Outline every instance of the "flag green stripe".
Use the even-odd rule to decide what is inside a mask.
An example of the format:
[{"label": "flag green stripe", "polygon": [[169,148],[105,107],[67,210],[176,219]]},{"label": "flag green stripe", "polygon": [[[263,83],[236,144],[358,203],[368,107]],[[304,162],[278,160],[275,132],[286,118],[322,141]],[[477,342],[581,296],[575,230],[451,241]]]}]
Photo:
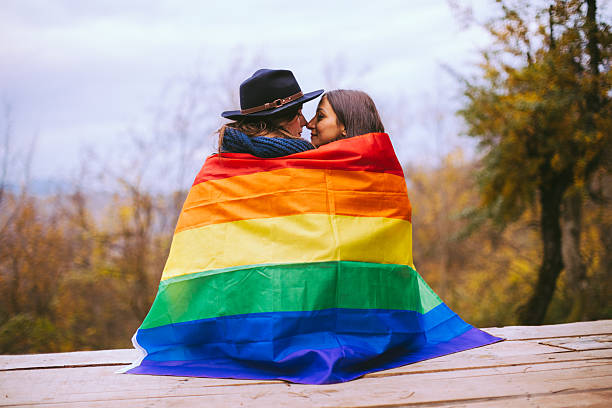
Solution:
[{"label": "flag green stripe", "polygon": [[156,299],[142,325],[142,329],[195,320],[251,313],[319,310],[333,308],[410,310],[425,313],[442,303],[440,299],[413,268],[403,265],[340,261],[309,263],[253,265],[192,274],[162,281]]}]

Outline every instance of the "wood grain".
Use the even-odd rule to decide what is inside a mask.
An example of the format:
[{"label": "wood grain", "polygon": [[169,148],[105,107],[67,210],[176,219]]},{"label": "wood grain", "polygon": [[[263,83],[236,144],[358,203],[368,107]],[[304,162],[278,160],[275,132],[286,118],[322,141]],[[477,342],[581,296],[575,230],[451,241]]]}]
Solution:
[{"label": "wood grain", "polygon": [[134,349],[118,349],[116,350],[84,351],[79,352],[59,353],[41,354],[19,355],[0,355],[0,371],[7,370],[34,368],[57,367],[66,367],[100,365],[111,365],[128,364],[136,360],[140,353]]},{"label": "wood grain", "polygon": [[560,337],[575,337],[591,335],[601,335],[612,334],[612,320],[601,320],[597,321],[581,322],[555,325],[531,326],[509,326],[501,328],[489,328],[481,329],[493,335],[502,337],[508,340],[519,340],[540,339]]},{"label": "wood grain", "polygon": [[495,328],[495,334],[511,340],[389,370],[373,373],[347,383],[320,386],[292,384],[280,381],[264,381],[116,374],[117,369],[131,361],[137,356],[134,350],[106,350],[102,351],[19,356],[0,356],[0,406],[67,407],[201,407],[226,407],[241,406],[264,407],[391,407],[429,406],[498,407],[534,406],[549,407],[575,406],[582,407],[612,407],[612,338],[609,320],[553,326]]}]

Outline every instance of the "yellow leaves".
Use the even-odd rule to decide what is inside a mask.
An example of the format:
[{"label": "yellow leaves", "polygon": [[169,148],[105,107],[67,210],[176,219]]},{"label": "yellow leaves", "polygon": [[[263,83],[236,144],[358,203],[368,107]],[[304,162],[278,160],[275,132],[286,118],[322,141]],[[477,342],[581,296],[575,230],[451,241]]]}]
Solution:
[{"label": "yellow leaves", "polygon": [[[67,351],[86,348],[112,348],[129,346],[129,339],[143,318],[152,299],[167,254],[169,238],[172,234],[172,224],[162,229],[155,222],[159,219],[175,219],[176,207],[157,203],[154,207],[149,193],[133,189],[127,198],[116,196],[106,209],[107,219],[90,217],[88,200],[74,199],[75,195],[59,196],[44,200],[26,195],[22,197],[10,196],[4,201],[0,220],[5,227],[0,238],[0,334],[6,334],[6,342],[0,341],[0,353],[12,350],[13,345],[19,345],[19,352]],[[13,316],[27,316],[13,321],[9,326],[3,326]],[[20,345],[19,338],[31,339]],[[37,333],[43,333],[39,339]]]},{"label": "yellow leaves", "polygon": [[562,169],[562,162],[560,154],[557,151],[552,158],[551,161],[551,166],[554,170],[559,171]]},{"label": "yellow leaves", "polygon": [[503,187],[501,191],[496,193],[501,195],[503,197],[509,198],[512,197],[517,189],[517,180],[508,180],[507,182],[503,184]]},{"label": "yellow leaves", "polygon": [[133,217],[134,213],[134,209],[132,206],[128,205],[121,205],[118,210],[118,214],[123,224],[124,223],[125,223]]},{"label": "yellow leaves", "polygon": [[530,288],[529,284],[536,272],[539,243],[537,234],[526,226],[533,218],[530,212],[517,224],[501,232],[488,224],[464,239],[457,239],[472,220],[460,215],[479,203],[479,196],[473,175],[474,165],[464,160],[461,150],[447,155],[438,168],[415,168],[405,170],[409,183],[409,193],[415,210],[413,216],[414,258],[420,272],[430,284],[453,309],[474,325],[515,324],[514,307],[528,296]]}]

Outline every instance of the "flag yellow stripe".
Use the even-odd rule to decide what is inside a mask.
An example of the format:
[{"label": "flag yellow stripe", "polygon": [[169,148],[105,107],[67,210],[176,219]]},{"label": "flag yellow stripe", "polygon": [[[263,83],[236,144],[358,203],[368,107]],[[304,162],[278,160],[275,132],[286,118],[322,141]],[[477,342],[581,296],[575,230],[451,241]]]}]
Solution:
[{"label": "flag yellow stripe", "polygon": [[337,261],[352,261],[407,265],[412,266],[411,239],[411,223],[407,220],[379,217],[359,217],[324,214],[303,214],[291,216],[237,221],[211,225],[182,231],[175,234],[168,259],[162,276],[162,280],[192,273],[208,271],[212,273],[218,269],[248,265],[286,263]]}]

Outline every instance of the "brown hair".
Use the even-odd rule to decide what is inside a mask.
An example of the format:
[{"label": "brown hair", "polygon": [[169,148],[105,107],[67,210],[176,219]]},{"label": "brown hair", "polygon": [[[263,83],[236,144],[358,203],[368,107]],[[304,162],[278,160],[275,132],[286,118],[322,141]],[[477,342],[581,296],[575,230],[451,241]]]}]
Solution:
[{"label": "brown hair", "polygon": [[299,104],[272,115],[263,117],[248,117],[222,125],[216,132],[219,136],[218,143],[219,152],[221,151],[225,129],[228,127],[234,128],[244,133],[249,137],[264,136],[274,132],[280,133],[283,138],[288,138],[293,139],[300,138],[300,136],[296,136],[287,131],[283,126],[297,116],[302,106],[303,105]]},{"label": "brown hair", "polygon": [[373,101],[369,95],[363,91],[339,89],[327,92],[323,95],[327,100],[336,114],[337,118],[338,124],[344,125],[347,133],[345,138],[348,138],[367,133],[384,132],[384,127],[376,107]]}]

